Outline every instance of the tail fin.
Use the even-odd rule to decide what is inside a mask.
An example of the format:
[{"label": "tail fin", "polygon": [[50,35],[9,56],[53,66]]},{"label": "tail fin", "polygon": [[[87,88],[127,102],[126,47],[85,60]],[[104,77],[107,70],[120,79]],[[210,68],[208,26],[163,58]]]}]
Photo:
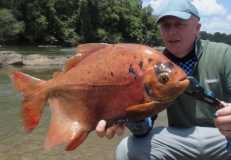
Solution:
[{"label": "tail fin", "polygon": [[38,124],[45,104],[47,99],[47,96],[45,90],[45,82],[47,81],[40,80],[29,75],[22,73],[23,72],[13,71],[11,75],[11,79],[17,91],[21,92],[23,96],[22,108],[22,112],[24,127],[28,132],[31,132]]}]

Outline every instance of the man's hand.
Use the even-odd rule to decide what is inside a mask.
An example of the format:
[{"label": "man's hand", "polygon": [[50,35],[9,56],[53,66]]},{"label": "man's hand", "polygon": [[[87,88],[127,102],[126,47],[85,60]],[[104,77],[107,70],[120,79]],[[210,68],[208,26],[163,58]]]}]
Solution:
[{"label": "man's hand", "polygon": [[216,113],[217,119],[216,117],[215,124],[216,126],[224,136],[231,138],[231,103],[228,103],[222,102],[222,106],[223,104],[224,108],[218,110]]},{"label": "man's hand", "polygon": [[117,135],[119,136],[123,134],[125,127],[124,125],[114,125],[108,128],[106,128],[106,124],[107,125],[105,120],[100,120],[97,125],[96,128],[96,132],[99,137],[104,137],[104,136],[108,138],[109,139],[113,138],[116,134]]}]

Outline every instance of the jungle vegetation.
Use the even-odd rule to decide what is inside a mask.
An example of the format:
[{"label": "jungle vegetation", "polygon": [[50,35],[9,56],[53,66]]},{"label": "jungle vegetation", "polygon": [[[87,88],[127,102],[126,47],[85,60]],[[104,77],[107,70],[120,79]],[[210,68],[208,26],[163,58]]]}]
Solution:
[{"label": "jungle vegetation", "polygon": [[[158,46],[162,44],[159,34],[158,27],[155,22],[156,17],[152,15],[153,11],[150,6],[142,7],[142,0],[0,0],[0,44],[9,45],[13,44],[20,45],[32,45],[45,44],[69,46],[75,45],[80,43],[93,42],[115,43],[120,42],[135,43],[139,43]],[[220,33],[210,34],[202,31],[201,38],[217,41],[220,41],[231,44],[231,35],[228,35]]]}]

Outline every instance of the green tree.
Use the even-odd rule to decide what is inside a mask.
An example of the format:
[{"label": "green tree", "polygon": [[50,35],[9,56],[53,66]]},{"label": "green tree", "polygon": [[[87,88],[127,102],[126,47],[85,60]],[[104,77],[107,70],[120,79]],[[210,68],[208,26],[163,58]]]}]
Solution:
[{"label": "green tree", "polygon": [[152,7],[142,8],[142,1],[138,0],[97,0],[99,1],[82,0],[80,7],[80,17],[85,17],[80,19],[81,28],[80,32],[82,37],[82,41],[92,42],[93,41],[107,42],[111,43],[120,42],[144,43],[148,44],[155,43],[159,40],[157,37],[158,36],[157,26],[155,23],[155,18],[152,14]]},{"label": "green tree", "polygon": [[142,0],[66,0],[2,0],[0,3],[3,7],[12,10],[11,14],[14,15],[16,21],[24,22],[24,28],[23,32],[20,32],[20,41],[29,44],[39,44],[43,43],[48,44],[71,44],[81,42],[81,43],[88,42],[104,42],[113,43],[120,42],[143,43],[152,45],[156,45],[160,43],[159,34],[155,21],[155,17],[153,16],[151,7],[142,8]]},{"label": "green tree", "polygon": [[217,32],[213,34],[205,32],[206,31],[201,31],[200,35],[202,39],[211,40],[209,41],[221,42],[226,43],[230,45],[231,45],[231,34],[228,35],[228,34]]},{"label": "green tree", "polygon": [[25,23],[25,27],[24,38],[33,44],[40,43],[69,43],[73,41],[73,39],[78,39],[78,35],[75,31],[75,26],[77,21],[78,11],[78,1],[71,0],[67,1],[61,0],[22,0],[17,7],[17,9],[20,13],[18,17],[21,21],[22,19]]},{"label": "green tree", "polygon": [[14,16],[11,12],[10,10],[6,9],[0,9],[0,39],[0,43],[5,43],[3,42],[9,41],[13,39],[17,39],[15,38],[19,33],[23,32],[24,26],[23,22],[20,22],[16,20]]}]

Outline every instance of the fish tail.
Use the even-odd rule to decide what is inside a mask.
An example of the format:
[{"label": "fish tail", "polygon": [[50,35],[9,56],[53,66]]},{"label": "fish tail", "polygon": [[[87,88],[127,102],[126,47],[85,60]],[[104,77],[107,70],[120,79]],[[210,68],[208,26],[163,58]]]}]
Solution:
[{"label": "fish tail", "polygon": [[22,73],[23,72],[13,71],[10,76],[13,84],[17,91],[18,91],[22,94],[23,98],[22,106],[22,110],[23,124],[26,131],[30,132],[38,125],[44,106],[47,100],[47,95],[45,91],[45,87],[46,81],[38,79],[26,74]]}]

